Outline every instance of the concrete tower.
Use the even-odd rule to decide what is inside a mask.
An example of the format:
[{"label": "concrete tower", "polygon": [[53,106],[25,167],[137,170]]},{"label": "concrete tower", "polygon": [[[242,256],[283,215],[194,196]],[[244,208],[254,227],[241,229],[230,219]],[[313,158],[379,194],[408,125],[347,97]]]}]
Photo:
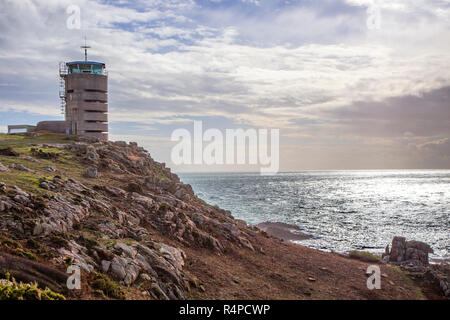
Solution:
[{"label": "concrete tower", "polygon": [[62,100],[62,107],[65,114],[65,119],[68,133],[78,135],[88,136],[97,138],[101,140],[108,140],[108,110],[107,97],[108,85],[107,87],[108,78],[104,63],[89,61],[87,59],[87,46],[82,46],[85,50],[85,61],[76,61],[60,64],[61,88],[60,96]]}]

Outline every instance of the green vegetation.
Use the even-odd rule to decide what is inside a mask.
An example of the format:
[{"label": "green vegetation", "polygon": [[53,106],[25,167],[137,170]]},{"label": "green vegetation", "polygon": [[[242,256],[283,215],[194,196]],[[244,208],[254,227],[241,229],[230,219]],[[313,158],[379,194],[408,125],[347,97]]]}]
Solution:
[{"label": "green vegetation", "polygon": [[408,271],[404,271],[398,266],[391,266],[393,270],[399,274],[403,282],[409,285],[414,288],[416,295],[418,300],[426,300],[426,298],[421,289],[412,279]]},{"label": "green vegetation", "polygon": [[8,238],[3,238],[0,243],[6,248],[8,252],[14,255],[22,257],[31,260],[36,261],[37,259],[36,255],[29,251],[25,249],[24,249],[21,243],[15,240]]},{"label": "green vegetation", "polygon": [[19,243],[18,241],[8,238],[2,238],[1,243],[1,244],[11,248],[16,248],[21,247],[20,241]]},{"label": "green vegetation", "polygon": [[112,281],[109,277],[104,274],[100,273],[95,273],[94,275],[94,279],[92,283],[92,288],[102,291],[106,296],[117,299],[125,299],[125,295],[124,291],[116,282]]},{"label": "green vegetation", "polygon": [[132,240],[127,239],[123,239],[122,242],[123,244],[124,242],[127,246],[131,246],[136,244],[136,242]]},{"label": "green vegetation", "polygon": [[355,251],[355,250],[349,252],[349,257],[355,259],[368,262],[380,262],[381,260],[382,259],[378,256],[374,254],[368,252],[362,251]]},{"label": "green vegetation", "polygon": [[[1,182],[5,183],[8,185],[16,185],[20,188],[26,191],[39,191],[39,179],[33,173],[29,172],[15,170],[11,170],[8,172],[1,172]],[[5,157],[0,156],[0,162],[7,167],[12,163],[21,164],[26,165],[21,161],[11,161],[12,159],[5,161],[4,160]],[[16,159],[18,158],[13,158]]]},{"label": "green vegetation", "polygon": [[45,151],[43,149],[37,148],[32,148],[31,147],[30,152],[34,157],[42,159],[56,159],[60,156],[59,155],[63,153],[63,151],[59,149],[55,148],[46,148]]},{"label": "green vegetation", "polygon": [[19,256],[30,260],[36,261],[37,259],[36,255],[29,251],[19,248],[18,248],[12,253],[14,253]]},{"label": "green vegetation", "polygon": [[0,280],[0,300],[65,300],[64,296],[51,290],[47,288],[43,290],[39,288],[36,283],[29,284],[17,283],[14,279],[10,279],[10,275],[8,272],[5,280]]},{"label": "green vegetation", "polygon": [[101,243],[108,248],[110,248],[114,246],[117,242],[116,240],[112,239],[101,239]]},{"label": "green vegetation", "polygon": [[32,238],[29,238],[27,241],[27,245],[35,249],[40,249],[42,247],[41,243]]},{"label": "green vegetation", "polygon": [[[0,155],[0,161],[5,167],[9,167],[11,164],[22,165],[32,171],[21,171],[14,169],[10,169],[10,171],[1,173],[1,181],[9,185],[16,185],[23,190],[37,194],[52,194],[52,191],[45,190],[39,187],[40,181],[39,177],[50,180],[49,173],[45,167],[52,166],[69,176],[67,177],[78,179],[82,178],[84,168],[79,164],[78,159],[63,149],[52,147],[44,148],[35,146],[39,144],[67,144],[75,141],[78,137],[54,134],[32,135],[34,134],[0,134],[0,149],[12,151]],[[35,158],[38,161],[30,161],[27,157]],[[10,156],[11,152],[14,152],[15,156]]]},{"label": "green vegetation", "polygon": [[18,145],[25,146],[29,144],[33,144],[45,143],[49,144],[66,143],[70,143],[71,141],[75,141],[79,138],[76,136],[70,136],[62,134],[58,134],[48,133],[44,134],[30,133],[17,133],[15,134],[0,134],[0,145]]}]

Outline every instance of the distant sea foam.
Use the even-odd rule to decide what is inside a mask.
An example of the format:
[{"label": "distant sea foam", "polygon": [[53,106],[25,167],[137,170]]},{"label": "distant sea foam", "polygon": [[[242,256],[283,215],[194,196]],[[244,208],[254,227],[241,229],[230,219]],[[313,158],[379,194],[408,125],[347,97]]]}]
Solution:
[{"label": "distant sea foam", "polygon": [[299,242],[318,249],[342,252],[354,249],[381,252],[394,236],[403,236],[410,240],[419,240],[429,243],[435,251],[434,257],[449,259],[450,237],[450,170],[390,170],[388,171],[311,171],[291,173],[282,173],[272,176],[262,176],[258,173],[210,173],[180,174],[182,181],[191,184],[198,196],[209,203],[231,211],[234,217],[244,220],[251,224],[255,224],[266,221],[281,222],[298,225],[304,232],[314,235],[314,239]]}]

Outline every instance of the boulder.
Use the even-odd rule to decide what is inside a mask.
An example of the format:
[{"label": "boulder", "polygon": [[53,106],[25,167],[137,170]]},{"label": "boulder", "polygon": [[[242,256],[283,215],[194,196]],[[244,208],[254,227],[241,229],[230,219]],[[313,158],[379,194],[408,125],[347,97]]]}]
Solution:
[{"label": "boulder", "polygon": [[137,250],[123,243],[122,243],[118,242],[120,243],[115,244],[114,248],[120,252],[120,253],[124,253],[125,255],[126,256],[133,259],[135,258],[137,254]]},{"label": "boulder", "polygon": [[28,198],[29,197],[31,196],[29,194],[18,187],[16,186],[12,187],[14,188],[14,192],[17,194]]},{"label": "boulder", "polygon": [[172,264],[175,268],[176,269],[181,271],[184,265],[184,260],[186,256],[183,250],[167,245],[163,243],[159,243],[156,245],[158,248],[160,253],[165,257],[168,262]]},{"label": "boulder", "polygon": [[101,267],[103,272],[106,273],[107,273],[111,265],[111,262],[106,260],[102,260],[101,263]]},{"label": "boulder", "polygon": [[391,262],[403,264],[406,263],[414,265],[429,265],[428,254],[433,252],[432,248],[427,244],[423,242],[414,240],[408,241],[403,237],[393,237],[392,243],[390,252],[386,252],[390,249],[386,246],[386,251],[383,255],[383,258],[387,257],[388,261]]},{"label": "boulder", "polygon": [[152,278],[147,274],[143,273],[142,272],[139,276],[139,280],[143,282],[150,282]]},{"label": "boulder", "polygon": [[86,272],[89,273],[94,271],[93,263],[92,258],[85,253],[86,248],[82,247],[73,240],[66,243],[65,247],[57,249],[57,251],[62,257],[71,258],[73,264],[78,266]]},{"label": "boulder", "polygon": [[45,168],[46,171],[51,172],[56,172],[57,170],[54,166],[48,165],[46,165]]},{"label": "boulder", "polygon": [[39,186],[44,189],[46,190],[50,190],[50,187],[48,183],[49,182],[43,181],[41,182],[40,182]]},{"label": "boulder", "polygon": [[22,195],[18,194],[12,198],[17,202],[22,204],[26,204],[29,203],[29,199],[26,197]]},{"label": "boulder", "polygon": [[24,159],[31,162],[35,162],[35,163],[39,162],[39,161],[29,156],[28,156]]},{"label": "boulder", "polygon": [[141,269],[139,265],[135,263],[133,259],[129,258],[115,256],[112,261],[110,266],[111,272],[116,279],[123,282],[124,284],[128,286],[134,283],[138,277]]},{"label": "boulder", "polygon": [[413,248],[418,250],[421,251],[429,253],[433,253],[433,249],[426,243],[420,241],[410,240],[412,241],[407,241],[406,246],[406,248]]},{"label": "boulder", "polygon": [[424,265],[428,265],[429,262],[428,257],[428,253],[433,253],[433,251],[431,247],[427,244],[423,242],[412,240],[413,241],[409,241],[406,243],[406,247],[405,260],[407,261],[411,260],[415,261],[419,261]]},{"label": "boulder", "polygon": [[88,168],[86,168],[85,173],[84,173],[86,177],[91,178],[97,178],[98,174],[98,172],[96,168],[90,167]]},{"label": "boulder", "polygon": [[87,160],[94,162],[98,160],[99,158],[99,156],[97,152],[96,151],[95,147],[91,145],[88,145],[86,148],[86,154],[85,156]]},{"label": "boulder", "polygon": [[33,172],[32,170],[26,167],[21,164],[14,164],[14,163],[10,165],[11,170],[12,169],[15,169],[21,171],[29,172]]},{"label": "boulder", "polygon": [[406,242],[406,238],[402,237],[397,237],[397,236],[393,238],[391,248],[390,255],[390,259],[388,259],[392,262],[400,262],[405,260]]},{"label": "boulder", "polygon": [[134,263],[131,263],[127,265],[126,271],[126,275],[123,281],[124,281],[125,285],[129,285],[128,286],[134,283],[138,277],[140,272],[140,267]]},{"label": "boulder", "polygon": [[36,223],[33,230],[33,235],[36,236],[41,235],[45,235],[49,234],[53,230],[52,226],[46,223]]},{"label": "boulder", "polygon": [[113,275],[116,279],[121,280],[122,280],[125,278],[126,274],[126,267],[127,263],[126,259],[119,257],[115,256],[111,263],[111,271]]},{"label": "boulder", "polygon": [[6,167],[5,167],[1,162],[0,165],[0,172],[7,172],[10,170]]}]

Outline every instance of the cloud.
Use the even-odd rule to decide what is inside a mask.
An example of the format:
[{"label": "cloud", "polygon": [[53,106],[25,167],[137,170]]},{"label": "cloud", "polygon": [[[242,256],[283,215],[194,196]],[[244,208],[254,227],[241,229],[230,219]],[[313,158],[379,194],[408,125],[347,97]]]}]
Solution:
[{"label": "cloud", "polygon": [[323,113],[323,116],[336,121],[346,132],[363,136],[392,137],[424,137],[450,135],[450,109],[447,104],[450,100],[450,86],[416,95],[412,95],[395,97],[380,101],[362,101],[356,102],[349,106],[330,110]]},{"label": "cloud", "polygon": [[449,161],[450,159],[450,138],[444,138],[438,140],[432,141],[422,144],[418,145],[418,149],[421,150],[432,153],[436,154],[439,156],[446,157]]},{"label": "cloud", "polygon": [[[310,148],[312,165],[315,158],[349,150],[344,145],[357,144],[360,149],[356,151],[353,163],[359,158],[386,151],[400,159],[407,155],[406,144],[414,140],[414,145],[448,136],[448,110],[450,79],[448,59],[450,31],[450,7],[447,1],[376,1],[381,13],[381,29],[373,30],[367,29],[368,7],[374,2],[361,0],[315,1],[169,1],[157,0],[147,1],[33,0],[14,1],[6,0],[0,3],[0,111],[10,113],[9,121],[35,121],[35,115],[57,117],[59,113],[57,67],[59,61],[80,59],[83,53],[78,49],[85,34],[88,38],[90,59],[104,61],[109,71],[109,98],[111,129],[123,133],[121,125],[132,123],[134,129],[150,126],[165,135],[174,124],[186,127],[194,118],[215,119],[218,126],[243,126],[281,128],[284,154]],[[82,30],[66,29],[67,8],[72,3],[81,8]],[[30,112],[19,120],[11,115]]]}]

